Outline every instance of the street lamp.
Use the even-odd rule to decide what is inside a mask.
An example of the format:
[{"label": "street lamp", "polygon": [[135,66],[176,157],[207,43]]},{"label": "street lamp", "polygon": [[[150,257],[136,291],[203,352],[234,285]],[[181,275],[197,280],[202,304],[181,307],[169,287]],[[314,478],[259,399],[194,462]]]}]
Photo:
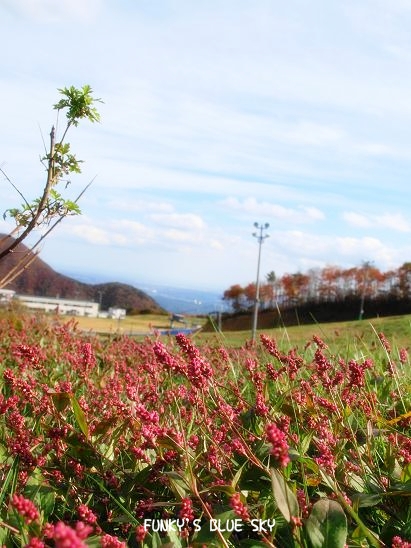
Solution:
[{"label": "street lamp", "polygon": [[363,318],[364,312],[365,298],[368,287],[369,270],[372,266],[372,262],[368,261],[363,261],[362,265],[363,271],[363,284],[361,292],[360,308],[358,320],[359,318],[360,322]]},{"label": "street lamp", "polygon": [[251,235],[257,238],[259,245],[258,258],[257,269],[256,288],[254,308],[253,315],[252,336],[252,340],[255,341],[256,337],[257,323],[258,319],[259,299],[260,281],[259,283],[260,273],[261,249],[262,244],[267,237],[268,239],[269,235],[263,232],[268,229],[270,223],[266,223],[263,225],[259,225],[256,221],[253,226],[258,230]]}]

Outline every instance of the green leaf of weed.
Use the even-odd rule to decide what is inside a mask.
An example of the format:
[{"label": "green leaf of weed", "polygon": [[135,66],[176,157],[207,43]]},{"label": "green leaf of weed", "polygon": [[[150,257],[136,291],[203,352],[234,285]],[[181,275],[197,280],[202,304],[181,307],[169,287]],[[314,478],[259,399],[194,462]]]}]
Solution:
[{"label": "green leaf of weed", "polygon": [[70,399],[73,411],[77,422],[83,434],[88,438],[89,434],[89,430],[86,419],[85,415],[77,400],[74,396],[71,396]]},{"label": "green leaf of weed", "polygon": [[285,479],[277,469],[271,469],[271,475],[273,495],[278,508],[283,515],[287,522],[291,522],[291,517],[299,515],[299,505],[296,497],[287,484]]},{"label": "green leaf of weed", "polygon": [[327,499],[323,499],[318,501],[314,504],[310,515],[306,522],[305,526],[312,548],[342,548],[346,545],[347,533],[347,520],[344,511],[338,502]]}]

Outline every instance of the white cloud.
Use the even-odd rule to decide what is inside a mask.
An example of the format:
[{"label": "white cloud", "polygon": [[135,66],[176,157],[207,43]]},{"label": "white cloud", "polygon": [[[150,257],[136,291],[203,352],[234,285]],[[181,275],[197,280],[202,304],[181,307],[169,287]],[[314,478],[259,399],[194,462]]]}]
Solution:
[{"label": "white cloud", "polygon": [[368,143],[363,143],[356,145],[357,151],[365,153],[366,155],[375,156],[399,156],[405,152],[400,148],[402,147],[394,148],[386,144],[380,143]]},{"label": "white cloud", "polygon": [[283,136],[288,141],[299,145],[322,146],[328,146],[333,145],[344,137],[345,137],[345,132],[341,129],[323,125],[317,123],[306,121],[301,121],[296,127],[288,129]]},{"label": "white cloud", "polygon": [[185,229],[188,231],[196,231],[201,230],[205,228],[205,224],[203,220],[200,216],[194,214],[188,213],[171,213],[169,214],[151,214],[150,217],[151,220],[161,226],[172,227],[178,229]]},{"label": "white cloud", "polygon": [[366,229],[371,229],[375,230],[380,229],[387,229],[406,233],[411,231],[411,224],[402,213],[385,213],[368,215],[356,213],[357,212],[344,212],[341,217],[349,224],[355,227]]},{"label": "white cloud", "polygon": [[126,243],[126,239],[122,235],[114,233],[112,231],[88,224],[79,224],[71,227],[71,233],[76,236],[80,239],[94,245],[104,246],[113,245],[123,245]]},{"label": "white cloud", "polygon": [[381,215],[376,217],[375,219],[377,226],[394,230],[402,232],[411,232],[411,223],[405,218],[403,214],[399,213],[389,214],[391,213],[384,213]]},{"label": "white cloud", "polygon": [[161,202],[148,199],[147,200],[137,199],[132,199],[125,197],[122,199],[116,198],[110,198],[108,202],[107,207],[111,209],[116,211],[145,213],[150,212],[156,212],[169,213],[173,212],[174,208],[172,204],[165,202]]},{"label": "white cloud", "polygon": [[299,206],[295,208],[289,208],[275,203],[271,203],[263,201],[259,202],[256,198],[252,197],[245,198],[242,200],[235,197],[228,197],[220,203],[229,210],[253,214],[254,216],[265,217],[267,221],[283,221],[295,224],[302,224],[313,221],[321,220],[325,218],[324,213],[316,207],[308,206]]},{"label": "white cloud", "polygon": [[78,22],[91,20],[96,16],[100,9],[103,0],[57,0],[3,0],[3,4],[17,13],[35,21],[49,23],[60,21],[68,22],[68,20]]},{"label": "white cloud", "polygon": [[188,242],[192,243],[196,241],[196,236],[189,232],[176,229],[170,229],[163,232],[164,237],[168,240],[173,242],[184,243],[188,243]]},{"label": "white cloud", "polygon": [[372,226],[372,224],[371,220],[366,217],[365,215],[356,213],[357,212],[343,212],[342,217],[347,223],[353,226],[360,228],[368,228]]},{"label": "white cloud", "polygon": [[368,257],[371,253],[374,257],[376,253],[384,252],[385,247],[379,239],[371,237],[361,237],[357,238],[351,237],[338,237],[336,240],[336,250],[342,255],[353,257],[359,254],[363,257]]}]

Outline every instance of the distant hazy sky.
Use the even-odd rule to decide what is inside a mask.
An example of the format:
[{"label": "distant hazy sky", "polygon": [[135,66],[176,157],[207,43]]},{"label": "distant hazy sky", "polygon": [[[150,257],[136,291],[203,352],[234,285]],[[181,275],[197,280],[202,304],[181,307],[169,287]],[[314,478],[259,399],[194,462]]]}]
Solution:
[{"label": "distant hazy sky", "polygon": [[[252,236],[254,221],[271,224],[262,251],[261,274],[303,271],[328,264],[350,267],[369,260],[384,271],[411,260],[411,2],[407,0],[311,0],[58,0],[0,0],[1,90],[0,115],[0,166],[29,199],[37,195],[45,179],[39,157],[55,118],[52,106],[58,99],[57,87],[88,84],[103,101],[101,125],[83,123],[68,136],[75,154],[85,161],[82,174],[74,177],[68,191],[73,198],[95,176],[95,180],[81,202],[83,216],[65,220],[44,245],[40,256],[60,272],[96,274],[104,280],[147,282],[223,290],[233,284],[255,281],[259,243]],[[4,179],[0,180],[0,210],[20,204],[20,198]]]}]

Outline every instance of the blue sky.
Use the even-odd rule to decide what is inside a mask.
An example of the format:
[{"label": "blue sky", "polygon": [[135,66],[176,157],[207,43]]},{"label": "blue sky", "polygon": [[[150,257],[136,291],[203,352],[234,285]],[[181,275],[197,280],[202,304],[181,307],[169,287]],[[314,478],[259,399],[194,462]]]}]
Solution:
[{"label": "blue sky", "polygon": [[[245,284],[255,280],[258,246],[252,223],[270,223],[269,237],[263,245],[261,276],[273,270],[279,275],[332,264],[348,268],[369,260],[384,271],[411,260],[410,178],[411,152],[411,5],[408,1],[350,0],[343,2],[289,0],[234,1],[142,0],[0,0],[1,34],[0,166],[28,198],[35,197],[45,180],[39,157],[55,116],[51,107],[58,99],[57,87],[89,84],[104,101],[100,108],[102,124],[82,124],[68,136],[73,150],[84,162],[82,174],[73,178],[68,191],[73,198],[91,179],[96,178],[81,202],[83,216],[65,220],[42,247],[41,257],[60,272],[94,274],[105,280],[130,281],[138,286],[148,282],[222,291],[235,283]],[[20,199],[4,179],[0,185],[1,210],[20,204]]]}]

